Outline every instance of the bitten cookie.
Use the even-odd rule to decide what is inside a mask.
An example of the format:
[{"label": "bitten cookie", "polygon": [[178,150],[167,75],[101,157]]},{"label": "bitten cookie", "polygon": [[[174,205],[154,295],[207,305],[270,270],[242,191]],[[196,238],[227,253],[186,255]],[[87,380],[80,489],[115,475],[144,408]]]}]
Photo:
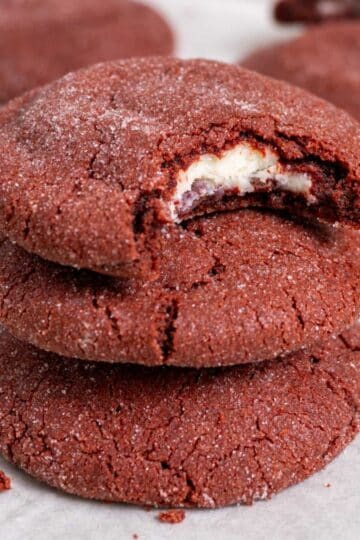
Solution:
[{"label": "bitten cookie", "polygon": [[52,261],[120,276],[155,275],[158,234],[162,225],[169,222],[176,229],[187,218],[216,211],[254,205],[288,209],[293,213],[351,224],[358,228],[360,215],[360,126],[344,113],[303,91],[234,66],[201,60],[151,59],[136,59],[99,65],[78,72],[14,101],[0,111],[0,231],[27,250]]},{"label": "bitten cookie", "polygon": [[360,307],[360,234],[324,227],[306,227],[276,215],[245,210],[192,220],[183,231],[163,231],[163,241],[159,253],[162,270],[161,277],[154,282],[110,278],[89,272],[75,270],[44,261],[7,242],[0,247],[0,321],[16,336],[42,348],[67,356],[96,361],[140,363],[150,365],[160,364],[198,367],[244,363],[274,358],[282,353],[294,351],[334,334],[353,324]]},{"label": "bitten cookie", "polygon": [[351,19],[360,18],[360,4],[359,0],[281,0],[276,3],[275,10],[275,18],[280,22],[296,22],[313,23],[337,19]]},{"label": "bitten cookie", "polygon": [[4,103],[10,99],[37,86],[47,83],[73,70],[99,62],[127,57],[169,54],[173,52],[173,34],[167,23],[156,11],[140,2],[130,0],[107,0],[103,2],[95,0],[6,0],[0,3],[0,103]]},{"label": "bitten cookie", "polygon": [[246,67],[275,78],[290,82],[307,90],[325,99],[346,110],[360,121],[360,22],[352,22],[331,23],[318,27],[314,27],[295,40],[268,47],[254,53],[241,63]]},{"label": "bitten cookie", "polygon": [[82,497],[139,504],[211,508],[269,498],[279,491],[305,479],[328,464],[359,432],[360,390],[360,332],[358,327],[348,334],[320,345],[309,352],[300,352],[287,358],[260,365],[213,370],[178,370],[174,368],[143,368],[132,366],[106,366],[66,360],[35,349],[16,340],[4,331],[0,332],[0,454],[36,478],[50,485]]}]

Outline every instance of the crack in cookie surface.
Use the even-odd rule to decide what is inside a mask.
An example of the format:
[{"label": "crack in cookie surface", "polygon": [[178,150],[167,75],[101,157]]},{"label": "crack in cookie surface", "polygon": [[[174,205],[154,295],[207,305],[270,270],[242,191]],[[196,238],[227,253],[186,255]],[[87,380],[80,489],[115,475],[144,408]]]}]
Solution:
[{"label": "crack in cookie surface", "polygon": [[271,362],[234,368],[201,370],[94,364],[65,359],[36,349],[15,339],[0,329],[0,453],[10,461],[43,482],[73,494],[92,499],[164,506],[213,508],[236,503],[250,504],[256,500],[269,498],[281,490],[305,479],[328,464],[359,433],[360,391],[360,336],[359,325],[347,332],[345,339],[331,338],[325,343]]},{"label": "crack in cookie surface", "polygon": [[153,281],[106,277],[87,271],[81,271],[46,262],[7,242],[0,246],[0,320],[10,331],[40,347],[67,356],[97,361],[130,362],[152,365],[212,366],[261,361],[294,350],[337,333],[352,324],[360,309],[358,290],[360,285],[359,250],[358,233],[324,226],[311,226],[265,212],[247,210],[242,212],[228,212],[186,221],[175,231],[166,227],[162,229],[159,255],[161,262],[161,276]]}]

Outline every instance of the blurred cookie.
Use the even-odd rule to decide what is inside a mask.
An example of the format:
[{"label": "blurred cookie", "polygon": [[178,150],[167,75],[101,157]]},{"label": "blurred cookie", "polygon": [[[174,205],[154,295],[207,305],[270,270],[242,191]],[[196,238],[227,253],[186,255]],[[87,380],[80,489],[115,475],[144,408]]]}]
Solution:
[{"label": "blurred cookie", "polygon": [[173,368],[143,368],[132,366],[110,366],[65,360],[17,341],[4,331],[0,332],[0,454],[36,478],[54,487],[87,498],[147,505],[213,508],[238,503],[249,504],[258,499],[266,499],[281,490],[305,479],[325,466],[346,447],[359,431],[360,359],[360,333],[358,326],[349,333],[306,352],[261,365],[212,370],[180,370]]},{"label": "blurred cookie", "polygon": [[241,212],[223,213],[190,221],[182,231],[164,229],[159,255],[162,271],[158,281],[121,280],[72,269],[44,261],[5,241],[0,248],[0,321],[17,337],[45,349],[67,356],[96,361],[199,367],[237,364],[271,359],[281,354],[297,350],[341,331],[352,324],[360,311],[360,234],[324,227],[307,227],[276,215],[245,210]]},{"label": "blurred cookie", "polygon": [[158,237],[164,222],[181,231],[182,222],[197,215],[250,206],[284,208],[291,213],[360,226],[360,126],[344,113],[304,91],[235,66],[208,61],[152,58],[105,63],[77,72],[8,104],[0,113],[0,232],[27,250],[52,261],[118,276],[156,276],[159,269]]},{"label": "blurred cookie", "polygon": [[346,110],[360,121],[360,21],[358,22],[347,22],[331,23],[310,29],[300,37],[294,40],[265,48],[254,53],[242,62],[244,66],[269,76],[289,82],[301,87],[325,99]]},{"label": "blurred cookie", "polygon": [[331,20],[332,19],[349,19],[360,18],[360,4],[359,0],[279,0],[275,6],[275,18],[280,22],[290,23],[294,22],[313,23]]},{"label": "blurred cookie", "polygon": [[0,103],[20,94],[27,90],[51,81],[73,70],[99,62],[125,57],[170,54],[173,50],[173,35],[167,23],[156,11],[140,2],[128,0],[4,0],[0,3]]}]

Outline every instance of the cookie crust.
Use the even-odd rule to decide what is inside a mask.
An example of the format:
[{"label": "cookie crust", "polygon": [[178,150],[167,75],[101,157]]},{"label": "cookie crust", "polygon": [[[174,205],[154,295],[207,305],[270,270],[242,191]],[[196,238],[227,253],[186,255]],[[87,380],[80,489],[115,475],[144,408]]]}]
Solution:
[{"label": "cookie crust", "polygon": [[81,497],[158,506],[211,508],[269,498],[275,493],[308,477],[328,464],[359,432],[360,358],[360,334],[358,329],[307,352],[301,352],[287,358],[262,365],[215,370],[178,370],[174,368],[145,368],[126,366],[106,366],[66,360],[22,344],[3,331],[0,335],[0,453],[13,463],[41,481]]}]

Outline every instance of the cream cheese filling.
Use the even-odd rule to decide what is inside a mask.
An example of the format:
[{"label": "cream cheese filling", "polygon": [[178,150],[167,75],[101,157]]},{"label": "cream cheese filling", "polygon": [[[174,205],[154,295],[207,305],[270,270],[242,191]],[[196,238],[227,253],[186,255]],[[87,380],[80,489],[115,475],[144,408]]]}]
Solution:
[{"label": "cream cheese filling", "polygon": [[265,184],[270,181],[274,183],[275,189],[301,194],[309,195],[312,184],[310,176],[304,173],[290,171],[281,164],[279,158],[270,148],[262,149],[254,148],[250,143],[244,142],[225,152],[220,156],[212,154],[204,154],[196,161],[191,164],[186,170],[182,170],[178,173],[176,189],[170,202],[169,207],[172,220],[176,222],[181,222],[181,215],[196,207],[196,203],[219,192],[224,193],[237,191],[241,196],[256,191],[256,187],[261,183]]}]

